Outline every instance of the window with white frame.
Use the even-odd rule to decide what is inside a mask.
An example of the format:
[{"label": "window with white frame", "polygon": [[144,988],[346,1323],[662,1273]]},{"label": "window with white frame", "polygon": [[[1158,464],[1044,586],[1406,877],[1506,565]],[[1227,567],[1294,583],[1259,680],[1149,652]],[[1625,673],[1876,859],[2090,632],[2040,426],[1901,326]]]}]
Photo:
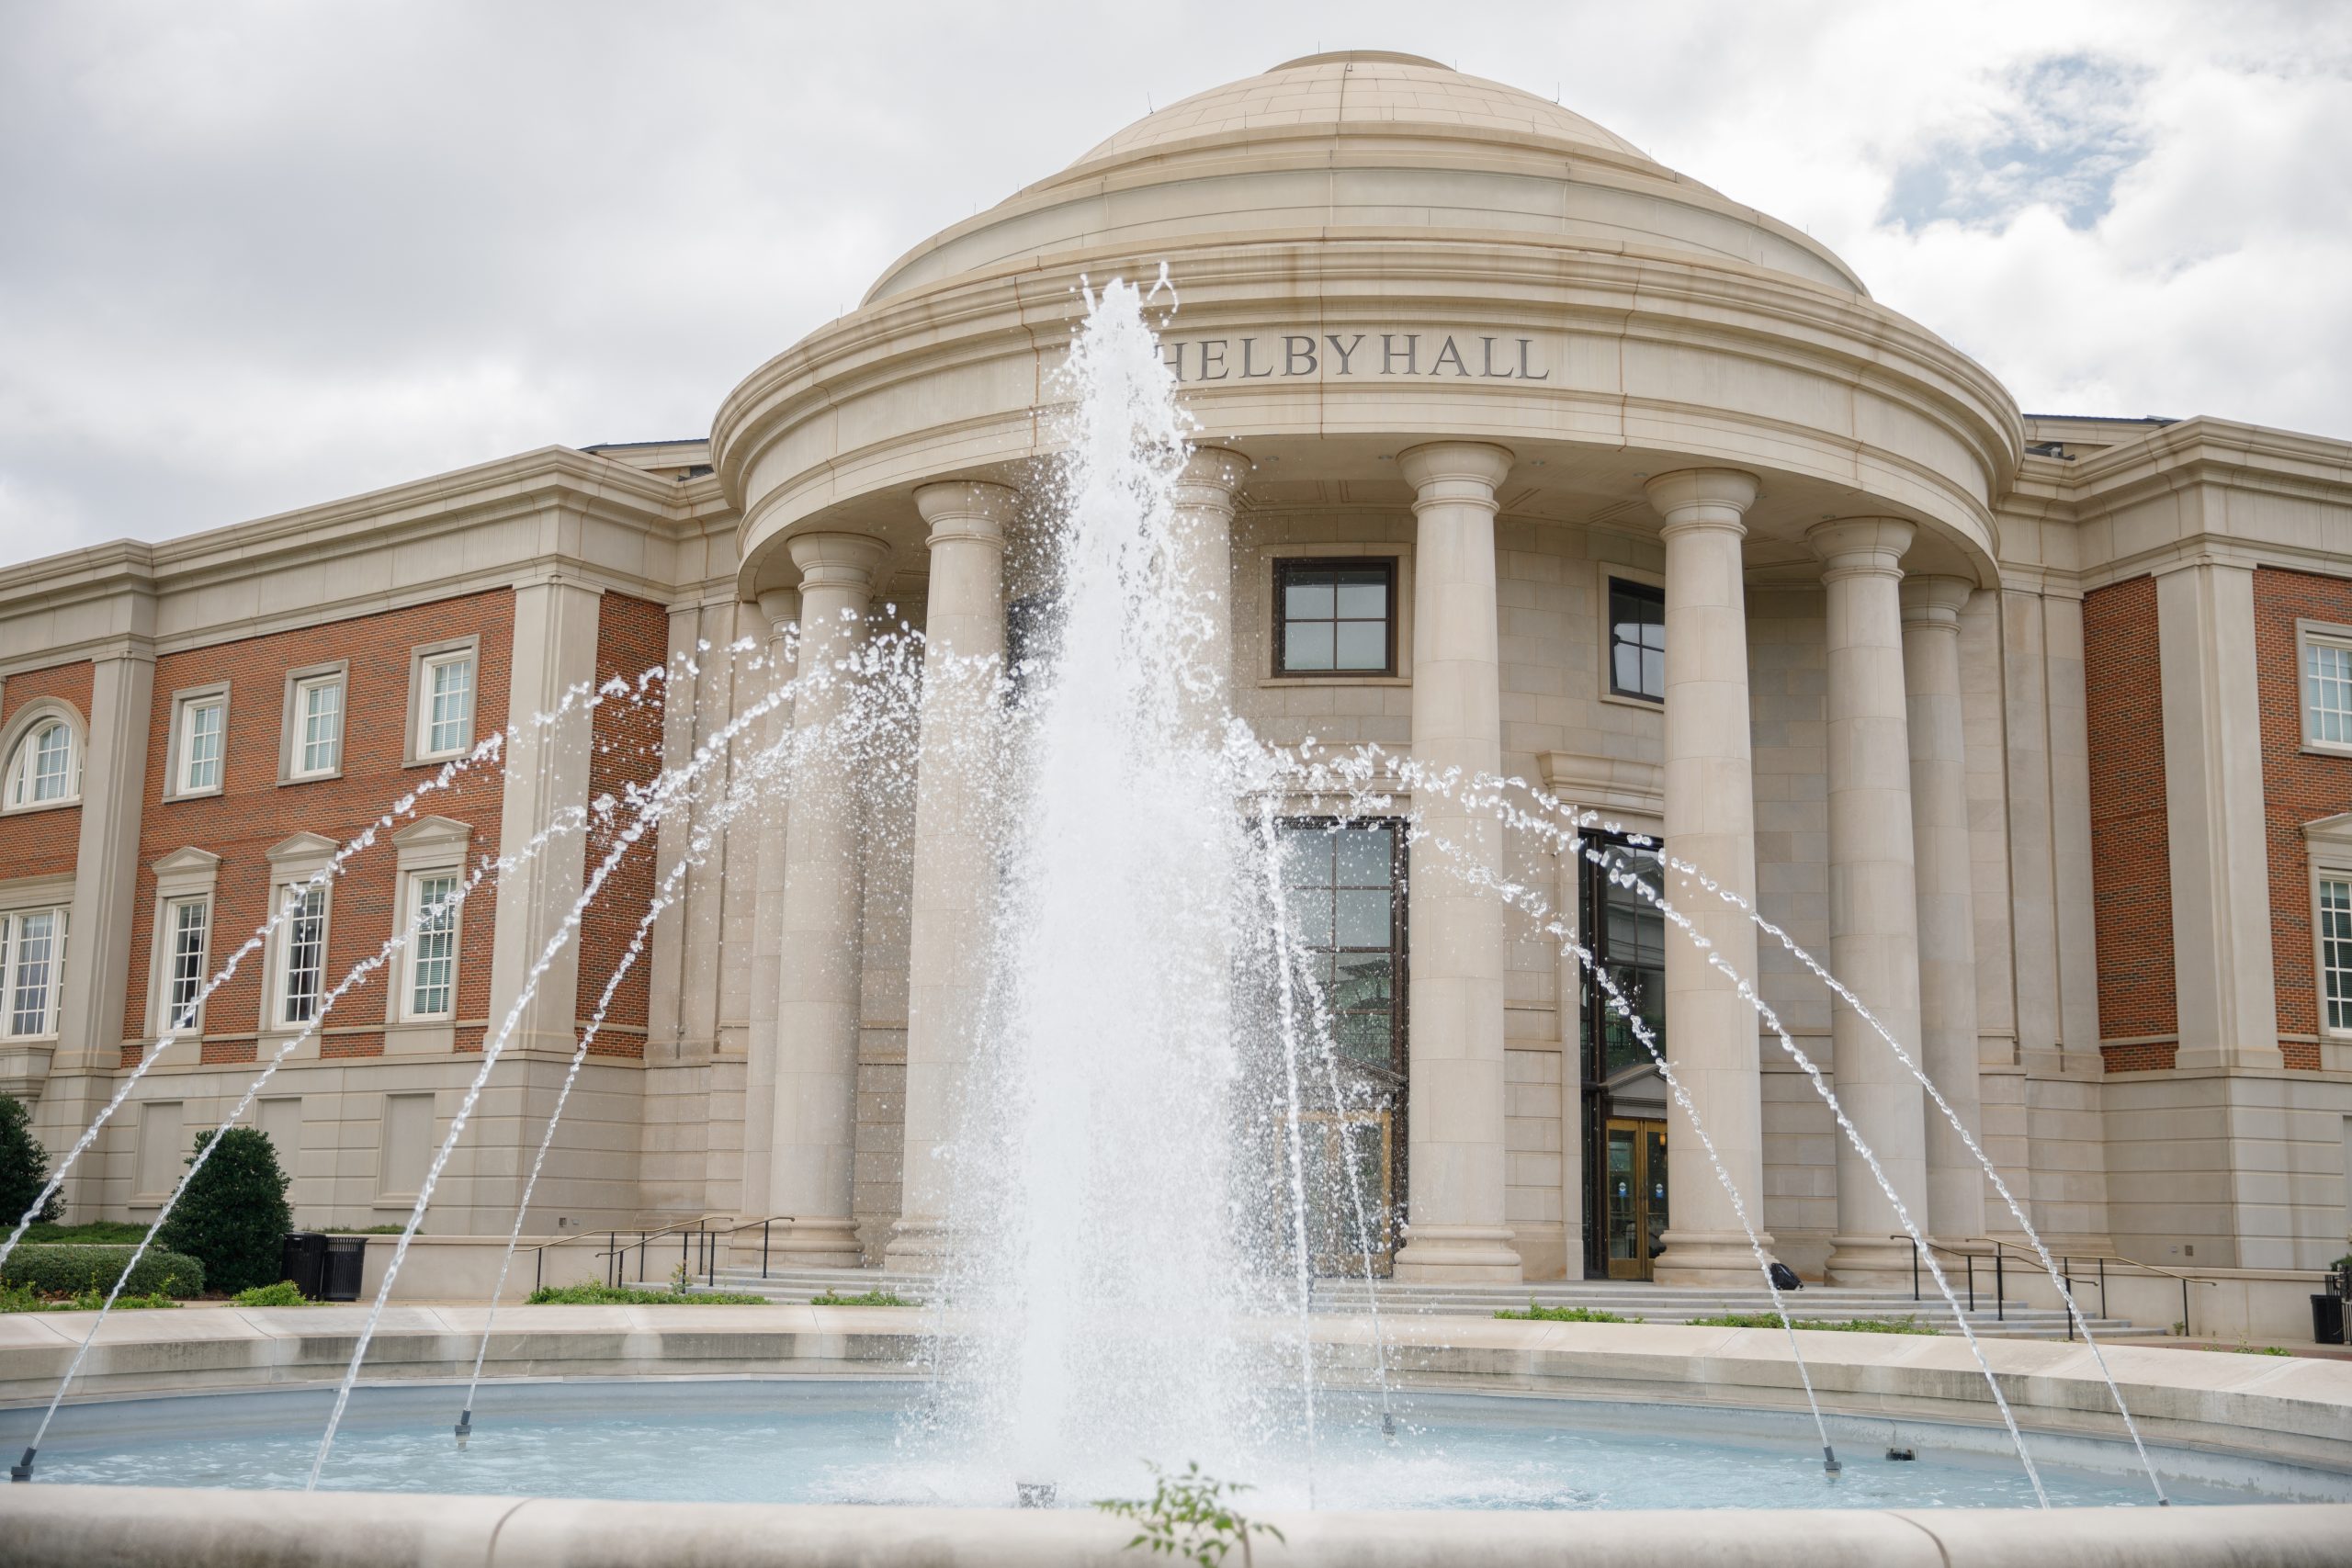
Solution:
[{"label": "window with white frame", "polygon": [[212,693],[183,699],[180,704],[175,744],[176,764],[174,793],[184,795],[215,793],[221,789],[224,763],[227,693]]},{"label": "window with white frame", "polygon": [[12,1038],[47,1036],[57,1032],[58,998],[66,931],[66,911],[62,907],[9,911],[0,915],[0,1034]]},{"label": "window with white frame", "polygon": [[407,1015],[415,1019],[444,1019],[453,1015],[457,960],[458,875],[453,872],[428,872],[410,877],[409,929],[411,932]]},{"label": "window with white frame", "polygon": [[316,1016],[322,998],[327,932],[327,893],[324,886],[298,885],[280,893],[287,912],[278,932],[281,958],[278,976],[277,1021],[289,1025],[307,1023]]},{"label": "window with white frame", "polygon": [[471,745],[475,676],[475,651],[469,647],[425,655],[418,664],[415,728],[418,760],[435,760],[460,755]]},{"label": "window with white frame", "polygon": [[2316,881],[2315,914],[2323,1029],[2329,1033],[2352,1033],[2352,874],[2323,874]]},{"label": "window with white frame", "polygon": [[2301,685],[2304,739],[2311,746],[2352,750],[2352,632],[2338,636],[2335,628],[2301,627]]},{"label": "window with white frame", "polygon": [[298,780],[331,776],[341,772],[345,711],[345,676],[340,671],[298,678],[293,684],[288,777]]},{"label": "window with white frame", "polygon": [[78,796],[77,761],[74,728],[62,716],[38,718],[20,737],[8,761],[6,788],[6,805],[11,809],[65,803]]},{"label": "window with white frame", "polygon": [[191,1028],[198,1023],[208,955],[211,901],[208,895],[167,900],[164,908],[164,1028],[175,1032]]}]

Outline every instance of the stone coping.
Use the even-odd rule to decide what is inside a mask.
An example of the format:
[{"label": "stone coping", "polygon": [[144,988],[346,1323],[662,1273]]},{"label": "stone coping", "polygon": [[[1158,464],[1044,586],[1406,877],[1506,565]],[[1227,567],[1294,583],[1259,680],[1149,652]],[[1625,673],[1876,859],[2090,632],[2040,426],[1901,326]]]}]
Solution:
[{"label": "stone coping", "polygon": [[[722,1563],[733,1568],[1005,1568],[1029,1564],[1134,1568],[1163,1560],[1125,1549],[1134,1526],[1088,1510],[962,1509],[623,1502],[350,1493],[315,1494],[38,1485],[0,1487],[0,1568],[149,1564],[345,1568],[659,1568]],[[2165,1509],[1686,1510],[1671,1512],[1273,1512],[1265,1517],[1286,1539],[1255,1538],[1250,1557],[1227,1556],[1234,1568],[1251,1561],[1267,1568],[1502,1568],[1502,1564],[1577,1564],[1580,1568],[2334,1568],[2352,1536],[2352,1505],[2260,1505]]]},{"label": "stone coping", "polygon": [[[1797,1368],[1782,1330],[1514,1321],[1461,1316],[1383,1320],[1388,1363],[1398,1379],[1419,1387],[1700,1405],[1803,1408]],[[499,1311],[484,1373],[500,1379],[795,1374],[923,1374],[919,1356],[930,1314],[917,1309],[774,1306],[514,1306]],[[2103,1352],[2147,1441],[2352,1473],[2352,1362],[2116,1345]],[[285,1309],[197,1308],[119,1314],[106,1322],[74,1392],[78,1399],[312,1384],[340,1378],[366,1318],[365,1305]],[[1999,1419],[1966,1341],[1951,1337],[1800,1331],[1797,1339],[1826,1411],[1990,1426]],[[1985,1338],[1982,1344],[2022,1427],[2118,1438],[2124,1433],[2090,1349],[2077,1343]],[[395,1306],[387,1308],[366,1363],[367,1381],[463,1379],[469,1371],[488,1308]],[[94,1314],[65,1313],[0,1315],[0,1405],[46,1403]],[[1363,1382],[1374,1359],[1369,1317],[1319,1316],[1312,1327],[1334,1382]]]}]

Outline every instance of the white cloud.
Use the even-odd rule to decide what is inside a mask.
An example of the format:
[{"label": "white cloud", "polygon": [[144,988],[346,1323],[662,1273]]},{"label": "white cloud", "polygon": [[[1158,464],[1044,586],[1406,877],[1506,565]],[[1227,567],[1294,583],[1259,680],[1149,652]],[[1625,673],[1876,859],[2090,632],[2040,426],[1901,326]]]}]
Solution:
[{"label": "white cloud", "polygon": [[51,3],[16,10],[0,90],[0,561],[122,535],[165,537],[542,445],[695,434],[741,375],[848,305],[899,251],[1068,161],[1122,123],[1183,95],[1323,47],[1412,49],[1564,100],[1695,177],[1809,230],[1856,265],[1878,296],[1984,360],[2030,409],[2212,413],[2352,436],[2352,39],[2331,6],[2004,3],[1950,8],[1829,0],[1672,6],[1170,3],[1141,14],[1083,2],[654,7],[587,0],[496,6]]}]

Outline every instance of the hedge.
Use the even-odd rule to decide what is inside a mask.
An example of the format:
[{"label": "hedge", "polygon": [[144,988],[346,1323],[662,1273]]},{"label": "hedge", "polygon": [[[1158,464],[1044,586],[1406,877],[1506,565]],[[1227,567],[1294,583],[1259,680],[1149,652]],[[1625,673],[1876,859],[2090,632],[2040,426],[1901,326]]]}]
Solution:
[{"label": "hedge", "polygon": [[[110,1290],[136,1248],[127,1246],[22,1245],[0,1267],[0,1284],[28,1286],[43,1294],[73,1294],[95,1288],[101,1292]],[[133,1271],[126,1293],[141,1294],[161,1291],[177,1298],[197,1297],[206,1285],[204,1266],[193,1257],[151,1247]]]}]

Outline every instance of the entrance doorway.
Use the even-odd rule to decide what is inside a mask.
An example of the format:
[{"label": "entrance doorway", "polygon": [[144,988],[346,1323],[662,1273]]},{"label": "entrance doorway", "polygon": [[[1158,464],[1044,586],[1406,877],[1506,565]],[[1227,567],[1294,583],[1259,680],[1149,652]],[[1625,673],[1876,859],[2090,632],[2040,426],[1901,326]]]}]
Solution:
[{"label": "entrance doorway", "polygon": [[1608,1276],[1612,1279],[1649,1280],[1652,1276],[1652,1260],[1660,1248],[1668,1213],[1666,1124],[1663,1120],[1611,1118],[1607,1122],[1605,1160],[1608,1173],[1604,1224]]},{"label": "entrance doorway", "polygon": [[1583,1160],[1584,1272],[1587,1279],[1647,1279],[1669,1222],[1667,1161],[1668,1095],[1645,1032],[1663,1054],[1669,1049],[1665,1002],[1665,919],[1629,881],[1635,877],[1654,890],[1662,888],[1662,860],[1656,849],[1628,840],[1589,840],[1595,852],[1581,864],[1582,931],[1605,986],[1586,976],[1581,994],[1582,1039],[1579,1053]]}]

